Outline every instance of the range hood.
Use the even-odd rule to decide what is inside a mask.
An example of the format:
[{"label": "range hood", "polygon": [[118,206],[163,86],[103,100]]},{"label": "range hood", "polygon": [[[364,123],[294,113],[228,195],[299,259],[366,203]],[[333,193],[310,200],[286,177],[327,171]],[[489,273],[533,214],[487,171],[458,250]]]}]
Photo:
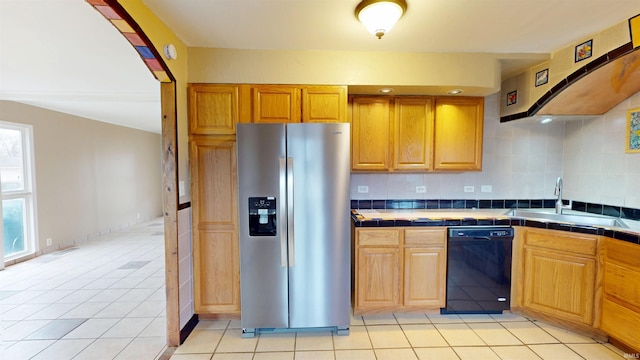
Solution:
[{"label": "range hood", "polygon": [[634,48],[631,41],[601,56],[574,72],[554,86],[539,99],[532,104],[527,111],[501,117],[499,121],[504,122],[536,116],[591,116],[604,114],[620,103],[640,90],[640,47]]}]

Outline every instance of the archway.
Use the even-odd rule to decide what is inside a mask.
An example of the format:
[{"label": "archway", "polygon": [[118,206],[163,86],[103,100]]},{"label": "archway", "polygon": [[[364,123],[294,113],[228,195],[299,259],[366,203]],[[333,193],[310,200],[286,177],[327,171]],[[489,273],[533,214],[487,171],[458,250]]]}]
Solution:
[{"label": "archway", "polygon": [[116,0],[85,0],[110,22],[125,37],[138,53],[145,64],[157,80],[161,82],[162,138],[163,204],[165,247],[165,270],[167,303],[166,308],[167,330],[167,346],[176,348],[180,343],[180,308],[178,298],[179,283],[178,276],[178,224],[177,220],[178,204],[177,127],[176,80],[169,68],[148,37],[137,23],[121,5]]}]

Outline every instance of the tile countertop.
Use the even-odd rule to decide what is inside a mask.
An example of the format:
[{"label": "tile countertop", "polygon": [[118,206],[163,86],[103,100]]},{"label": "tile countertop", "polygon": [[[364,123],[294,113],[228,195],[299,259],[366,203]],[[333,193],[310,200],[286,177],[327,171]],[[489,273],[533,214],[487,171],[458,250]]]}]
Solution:
[{"label": "tile countertop", "polygon": [[[638,244],[640,245],[640,222],[626,219],[621,220],[630,228],[607,227],[587,225],[533,218],[526,218],[506,215],[513,209],[383,209],[361,209],[352,211],[352,219],[356,227],[382,227],[405,226],[478,226],[489,225],[524,226],[557,230],[601,235]],[[562,214],[573,215],[594,215],[573,210],[565,210]],[[552,213],[555,209],[517,209],[524,210],[543,211]]]}]

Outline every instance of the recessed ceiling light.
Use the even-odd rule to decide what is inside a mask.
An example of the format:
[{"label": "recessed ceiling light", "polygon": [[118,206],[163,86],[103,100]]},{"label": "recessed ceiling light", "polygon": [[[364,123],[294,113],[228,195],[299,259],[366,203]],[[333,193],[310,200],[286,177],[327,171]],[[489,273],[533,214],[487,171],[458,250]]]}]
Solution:
[{"label": "recessed ceiling light", "polygon": [[551,122],[554,120],[550,117],[545,117],[540,120],[541,125],[542,124],[546,124]]},{"label": "recessed ceiling light", "polygon": [[447,92],[447,94],[452,95],[456,95],[461,93],[464,91],[461,89],[452,89]]},{"label": "recessed ceiling light", "polygon": [[380,93],[387,94],[391,93],[395,90],[391,88],[382,88],[378,90]]}]

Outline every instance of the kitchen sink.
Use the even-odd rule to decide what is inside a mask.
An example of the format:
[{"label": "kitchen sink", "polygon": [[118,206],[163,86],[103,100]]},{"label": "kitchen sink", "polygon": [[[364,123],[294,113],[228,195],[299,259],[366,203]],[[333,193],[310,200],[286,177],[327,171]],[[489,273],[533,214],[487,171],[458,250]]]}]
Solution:
[{"label": "kitchen sink", "polygon": [[556,221],[583,225],[600,226],[608,227],[629,228],[620,218],[592,215],[570,214],[559,214],[548,212],[532,210],[526,210],[514,209],[507,212],[505,215],[517,217]]}]

